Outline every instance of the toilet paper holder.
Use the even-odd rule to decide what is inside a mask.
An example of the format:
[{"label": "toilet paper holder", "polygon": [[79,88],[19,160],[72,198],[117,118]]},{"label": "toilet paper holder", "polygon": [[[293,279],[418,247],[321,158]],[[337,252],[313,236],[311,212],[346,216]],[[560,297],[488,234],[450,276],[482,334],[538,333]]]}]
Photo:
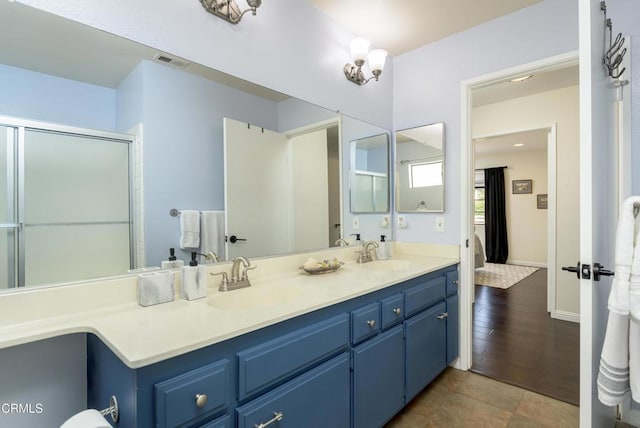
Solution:
[{"label": "toilet paper holder", "polygon": [[109,402],[109,407],[100,411],[100,413],[104,416],[110,416],[113,422],[117,423],[119,419],[119,411],[117,398],[115,396],[111,396]]}]

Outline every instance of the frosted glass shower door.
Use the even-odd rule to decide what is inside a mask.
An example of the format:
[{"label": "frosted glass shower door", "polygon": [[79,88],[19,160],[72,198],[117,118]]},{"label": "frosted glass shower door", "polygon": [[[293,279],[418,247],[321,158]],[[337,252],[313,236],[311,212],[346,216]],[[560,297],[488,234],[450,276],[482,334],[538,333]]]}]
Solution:
[{"label": "frosted glass shower door", "polygon": [[15,193],[15,162],[16,132],[15,128],[0,125],[0,290],[15,287],[17,280],[16,271],[17,267],[15,258],[18,227],[16,220]]},{"label": "frosted glass shower door", "polygon": [[24,224],[24,286],[100,277],[125,273],[131,266],[131,219],[129,169],[129,142],[88,136],[31,129],[25,129],[24,148],[23,196],[21,213]]}]

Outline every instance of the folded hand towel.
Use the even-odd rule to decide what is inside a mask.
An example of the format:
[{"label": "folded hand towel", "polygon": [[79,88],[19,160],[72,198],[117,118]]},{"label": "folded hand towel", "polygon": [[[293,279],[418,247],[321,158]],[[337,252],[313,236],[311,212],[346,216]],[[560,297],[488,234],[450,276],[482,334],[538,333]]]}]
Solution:
[{"label": "folded hand towel", "polygon": [[634,205],[640,202],[640,197],[632,197],[625,200],[622,205],[616,236],[615,255],[615,276],[612,284],[608,302],[609,314],[604,344],[603,345],[597,382],[599,399],[603,404],[612,406],[623,403],[631,390],[635,400],[640,393],[640,358],[640,345],[639,338],[630,336],[630,333],[637,336],[639,327],[630,322],[630,310],[629,299],[631,282],[640,283],[640,237],[634,212]]},{"label": "folded hand towel", "polygon": [[[622,206],[616,234],[615,255],[615,270],[616,274],[612,283],[611,289],[608,302],[608,309],[613,312],[623,315],[629,315],[629,284],[632,266],[634,258],[634,242],[637,250],[640,250],[636,242],[636,219],[634,215],[634,203],[640,203],[640,197],[630,197],[623,202]],[[636,261],[638,274],[640,275],[640,256]]]},{"label": "folded hand towel", "polygon": [[180,247],[181,249],[190,248],[198,248],[200,243],[200,212],[193,210],[182,210],[180,216],[180,224],[181,230]]}]

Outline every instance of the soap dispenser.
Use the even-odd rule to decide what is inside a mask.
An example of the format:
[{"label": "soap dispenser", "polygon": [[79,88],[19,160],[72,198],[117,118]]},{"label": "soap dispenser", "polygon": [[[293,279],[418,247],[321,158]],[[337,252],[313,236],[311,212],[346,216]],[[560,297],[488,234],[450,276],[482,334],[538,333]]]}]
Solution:
[{"label": "soap dispenser", "polygon": [[380,236],[380,241],[378,246],[376,249],[376,253],[377,259],[382,260],[386,260],[390,258],[390,252],[388,242],[384,239],[386,238],[385,234]]},{"label": "soap dispenser", "polygon": [[177,259],[175,255],[175,251],[174,247],[169,249],[170,255],[168,259],[169,260],[163,260],[161,263],[161,268],[164,269],[169,269],[180,268],[184,266],[184,262],[181,260],[177,260]]},{"label": "soap dispenser", "polygon": [[355,236],[355,245],[359,245],[363,243],[362,242],[360,236],[362,234],[358,233],[355,233],[350,235],[351,236]]},{"label": "soap dispenser", "polygon": [[191,256],[191,261],[189,262],[189,266],[183,266],[181,269],[181,282],[180,295],[182,299],[189,300],[193,300],[203,298],[207,296],[206,269],[204,266],[199,266],[197,260],[196,261],[197,253],[192,251]]}]

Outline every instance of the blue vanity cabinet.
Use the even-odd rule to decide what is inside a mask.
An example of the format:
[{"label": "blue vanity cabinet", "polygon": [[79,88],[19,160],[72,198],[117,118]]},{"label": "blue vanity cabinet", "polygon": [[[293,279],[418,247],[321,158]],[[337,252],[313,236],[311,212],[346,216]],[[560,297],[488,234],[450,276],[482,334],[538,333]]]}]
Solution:
[{"label": "blue vanity cabinet", "polygon": [[[294,428],[303,427],[307,428],[350,427],[350,367],[348,353],[343,353],[337,357],[319,366],[236,409],[238,428],[252,428],[260,426],[270,426],[281,428]],[[268,421],[274,421],[268,425]]]},{"label": "blue vanity cabinet", "polygon": [[229,388],[228,380],[229,360],[225,359],[155,384],[155,413],[156,427],[161,428],[179,426],[196,419],[203,419],[210,415],[225,411],[228,406],[227,392]]},{"label": "blue vanity cabinet", "polygon": [[403,327],[399,325],[353,348],[352,352],[353,378],[353,428],[366,428],[381,427],[397,413],[404,405],[404,376],[405,368]]},{"label": "blue vanity cabinet", "polygon": [[94,335],[87,334],[88,407],[103,408],[112,394],[117,396],[121,413],[117,428],[158,427],[253,428],[274,420],[268,427],[285,428],[311,427],[362,428],[381,427],[430,382],[458,355],[458,319],[457,266],[451,266],[373,292],[283,321],[233,338],[135,369],[127,367],[107,345]]},{"label": "blue vanity cabinet", "polygon": [[406,384],[405,394],[407,403],[412,399],[446,368],[446,329],[447,323],[445,302],[441,302],[405,321],[406,370],[405,374]]}]

